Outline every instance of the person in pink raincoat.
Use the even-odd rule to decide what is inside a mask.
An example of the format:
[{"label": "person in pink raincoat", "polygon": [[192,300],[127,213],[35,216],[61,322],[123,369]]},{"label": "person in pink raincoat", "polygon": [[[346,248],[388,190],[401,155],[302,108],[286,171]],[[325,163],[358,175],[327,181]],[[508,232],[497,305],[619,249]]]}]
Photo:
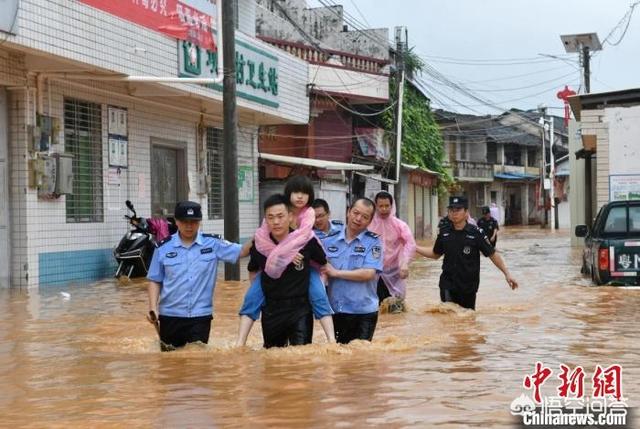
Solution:
[{"label": "person in pink raincoat", "polygon": [[368,229],[381,236],[384,244],[383,272],[380,276],[378,283],[378,296],[381,304],[387,297],[394,297],[394,303],[389,309],[393,312],[399,312],[404,310],[404,299],[406,295],[406,284],[405,280],[408,276],[408,266],[415,253],[416,243],[411,230],[405,222],[396,217],[393,196],[385,191],[381,191],[375,197],[376,211],[373,219]]}]

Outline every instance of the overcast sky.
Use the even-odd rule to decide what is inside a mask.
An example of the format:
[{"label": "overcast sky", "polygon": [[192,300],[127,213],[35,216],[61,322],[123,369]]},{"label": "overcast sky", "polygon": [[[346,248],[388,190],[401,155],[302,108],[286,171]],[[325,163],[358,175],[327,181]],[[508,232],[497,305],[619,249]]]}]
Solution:
[{"label": "overcast sky", "polygon": [[[352,24],[371,28],[388,27],[392,38],[394,26],[403,25],[408,28],[409,43],[431,68],[421,78],[432,97],[433,106],[466,113],[498,113],[490,104],[505,109],[513,107],[524,109],[536,108],[541,102],[554,109],[554,113],[561,114],[562,103],[555,95],[566,84],[577,91],[581,83],[577,54],[566,54],[560,39],[561,34],[597,32],[601,43],[638,0],[423,0],[322,0],[322,4],[342,4]],[[595,54],[592,59],[591,93],[640,87],[640,3],[635,9],[625,36],[617,46],[605,43],[602,51]],[[452,85],[461,85],[469,90],[481,100],[470,99],[460,90],[451,89]],[[619,41],[627,21],[611,35],[609,42],[614,43]],[[442,83],[433,77],[439,72],[452,82]],[[309,6],[320,6],[320,0],[308,0]],[[556,55],[563,59],[553,59],[538,54]]]}]

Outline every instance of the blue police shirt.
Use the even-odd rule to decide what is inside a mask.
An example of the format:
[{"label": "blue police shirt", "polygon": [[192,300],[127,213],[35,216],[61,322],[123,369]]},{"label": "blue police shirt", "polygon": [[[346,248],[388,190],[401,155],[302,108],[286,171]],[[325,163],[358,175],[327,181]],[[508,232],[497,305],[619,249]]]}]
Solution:
[{"label": "blue police shirt", "polygon": [[159,313],[166,316],[183,317],[198,317],[211,315],[213,311],[213,293],[215,286],[218,261],[234,263],[239,259],[242,246],[222,239],[218,236],[198,232],[197,236],[190,247],[185,248],[177,232],[155,250],[147,276],[148,279],[161,284],[159,300]]},{"label": "blue police shirt", "polygon": [[323,239],[338,232],[344,227],[344,223],[342,221],[338,220],[331,220],[329,223],[329,229],[328,233],[325,233],[324,231],[317,229],[314,228],[313,231],[318,239],[322,240]]},{"label": "blue police shirt", "polygon": [[[378,273],[382,272],[383,266],[383,248],[382,243],[378,235],[367,230],[363,231],[350,242],[346,240],[346,228],[344,227],[332,235],[326,237],[323,242],[329,263],[338,270],[353,270],[363,268],[373,268]],[[378,275],[366,282],[359,282],[337,278],[330,278],[328,288],[328,294],[331,306],[336,313],[359,314],[366,314],[376,312],[379,305],[377,290]]]}]

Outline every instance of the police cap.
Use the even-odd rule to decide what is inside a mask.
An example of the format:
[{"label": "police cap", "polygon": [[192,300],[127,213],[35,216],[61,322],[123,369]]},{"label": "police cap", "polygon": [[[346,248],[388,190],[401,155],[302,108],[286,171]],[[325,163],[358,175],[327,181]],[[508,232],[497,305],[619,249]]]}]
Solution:
[{"label": "police cap", "polygon": [[448,208],[461,208],[468,209],[468,201],[466,197],[462,196],[451,196],[449,199],[449,203]]},{"label": "police cap", "polygon": [[490,213],[490,208],[488,206],[484,206],[483,208],[482,206],[482,214],[486,214]]},{"label": "police cap", "polygon": [[202,212],[200,204],[190,201],[181,201],[176,204],[174,213],[174,217],[179,220],[202,220]]}]

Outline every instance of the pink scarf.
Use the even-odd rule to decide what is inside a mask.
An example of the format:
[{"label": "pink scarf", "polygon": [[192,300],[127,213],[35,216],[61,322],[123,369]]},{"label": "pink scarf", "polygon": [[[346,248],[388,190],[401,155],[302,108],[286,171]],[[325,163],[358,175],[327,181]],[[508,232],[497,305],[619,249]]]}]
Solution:
[{"label": "pink scarf", "polygon": [[416,246],[415,240],[409,227],[406,223],[395,216],[395,204],[393,204],[389,217],[384,219],[376,212],[372,221],[368,228],[371,231],[381,236],[384,244],[383,254],[384,253],[382,277],[393,296],[397,296],[404,297],[406,293],[406,283],[399,275],[399,267],[404,263],[409,263],[415,254]]},{"label": "pink scarf", "polygon": [[159,242],[170,235],[168,223],[166,219],[160,218],[149,218],[147,221],[151,233],[154,234],[156,242]]},{"label": "pink scarf", "polygon": [[280,277],[286,268],[293,260],[296,254],[300,252],[311,239],[316,238],[313,229],[315,218],[315,211],[309,207],[305,207],[299,214],[297,218],[297,222],[298,228],[292,232],[283,240],[277,244],[271,240],[269,230],[265,220],[256,232],[254,237],[256,249],[267,258],[264,272],[270,277],[276,279]]}]

